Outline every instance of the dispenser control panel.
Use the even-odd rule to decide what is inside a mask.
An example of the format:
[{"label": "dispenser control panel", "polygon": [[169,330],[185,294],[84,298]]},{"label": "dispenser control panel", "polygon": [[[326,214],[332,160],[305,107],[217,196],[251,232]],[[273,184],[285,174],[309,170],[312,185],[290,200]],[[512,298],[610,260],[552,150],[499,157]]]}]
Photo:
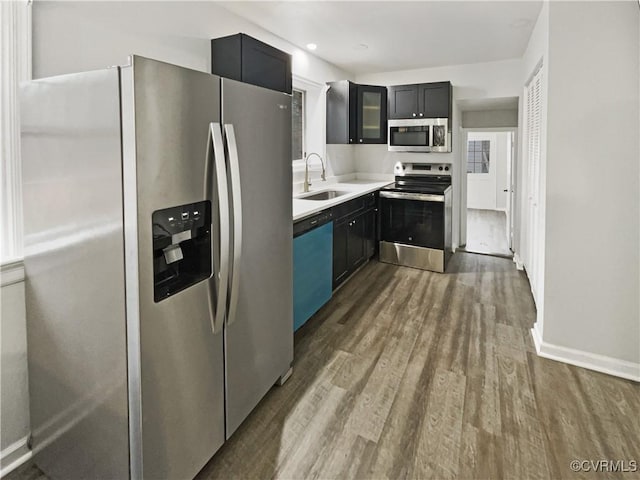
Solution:
[{"label": "dispenser control panel", "polygon": [[211,227],[211,201],[204,201],[195,203],[172,207],[153,212],[152,217],[153,248],[154,292],[154,301],[158,302],[195,284],[210,277],[212,272]]}]

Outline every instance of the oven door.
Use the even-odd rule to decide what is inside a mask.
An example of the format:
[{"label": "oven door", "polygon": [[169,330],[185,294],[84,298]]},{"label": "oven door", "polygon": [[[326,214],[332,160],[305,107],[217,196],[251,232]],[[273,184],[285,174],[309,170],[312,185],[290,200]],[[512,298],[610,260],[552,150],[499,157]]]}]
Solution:
[{"label": "oven door", "polygon": [[384,242],[414,246],[440,250],[444,250],[445,232],[445,209],[444,196],[440,195],[410,193],[391,191],[382,191],[380,195],[381,213],[380,240]]}]

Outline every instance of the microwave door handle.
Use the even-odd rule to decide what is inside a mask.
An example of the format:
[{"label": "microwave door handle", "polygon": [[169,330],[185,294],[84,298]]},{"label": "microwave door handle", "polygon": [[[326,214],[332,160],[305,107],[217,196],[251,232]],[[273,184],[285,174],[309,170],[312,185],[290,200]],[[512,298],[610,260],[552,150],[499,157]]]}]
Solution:
[{"label": "microwave door handle", "polygon": [[229,295],[229,302],[227,320],[227,324],[230,325],[236,320],[239,293],[240,275],[240,266],[242,259],[243,230],[242,215],[242,201],[239,166],[239,160],[234,126],[231,124],[224,125],[225,133],[225,138],[229,163],[229,174],[231,182],[231,191],[234,231],[233,232],[233,254],[230,280],[231,284]]},{"label": "microwave door handle", "polygon": [[[205,189],[208,198],[212,198],[213,207],[217,206],[217,215],[212,215],[211,245],[213,254],[212,263],[212,275],[208,281],[208,302],[213,334],[221,332],[226,312],[226,302],[228,286],[230,247],[230,226],[229,199],[225,159],[221,128],[220,123],[210,123],[209,128],[205,177]],[[217,226],[214,222],[218,219]]]}]

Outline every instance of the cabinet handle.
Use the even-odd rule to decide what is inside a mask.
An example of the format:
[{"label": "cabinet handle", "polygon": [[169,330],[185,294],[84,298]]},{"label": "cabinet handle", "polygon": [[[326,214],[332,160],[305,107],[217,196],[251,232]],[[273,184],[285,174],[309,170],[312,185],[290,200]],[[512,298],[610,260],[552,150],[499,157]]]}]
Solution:
[{"label": "cabinet handle", "polygon": [[423,113],[420,113],[419,116],[422,117],[423,117]]},{"label": "cabinet handle", "polygon": [[362,143],[363,141],[363,139],[360,139],[359,142]]},{"label": "cabinet handle", "polygon": [[416,117],[416,113],[413,113],[412,116],[415,117]]}]

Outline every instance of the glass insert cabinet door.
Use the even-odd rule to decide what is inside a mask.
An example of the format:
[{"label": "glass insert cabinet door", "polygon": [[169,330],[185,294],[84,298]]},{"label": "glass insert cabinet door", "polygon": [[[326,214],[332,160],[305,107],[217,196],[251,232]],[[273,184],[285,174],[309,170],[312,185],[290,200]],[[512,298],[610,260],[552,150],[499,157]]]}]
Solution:
[{"label": "glass insert cabinet door", "polygon": [[387,111],[387,92],[386,87],[358,85],[357,114],[357,143],[386,143],[387,139],[386,125]]}]

